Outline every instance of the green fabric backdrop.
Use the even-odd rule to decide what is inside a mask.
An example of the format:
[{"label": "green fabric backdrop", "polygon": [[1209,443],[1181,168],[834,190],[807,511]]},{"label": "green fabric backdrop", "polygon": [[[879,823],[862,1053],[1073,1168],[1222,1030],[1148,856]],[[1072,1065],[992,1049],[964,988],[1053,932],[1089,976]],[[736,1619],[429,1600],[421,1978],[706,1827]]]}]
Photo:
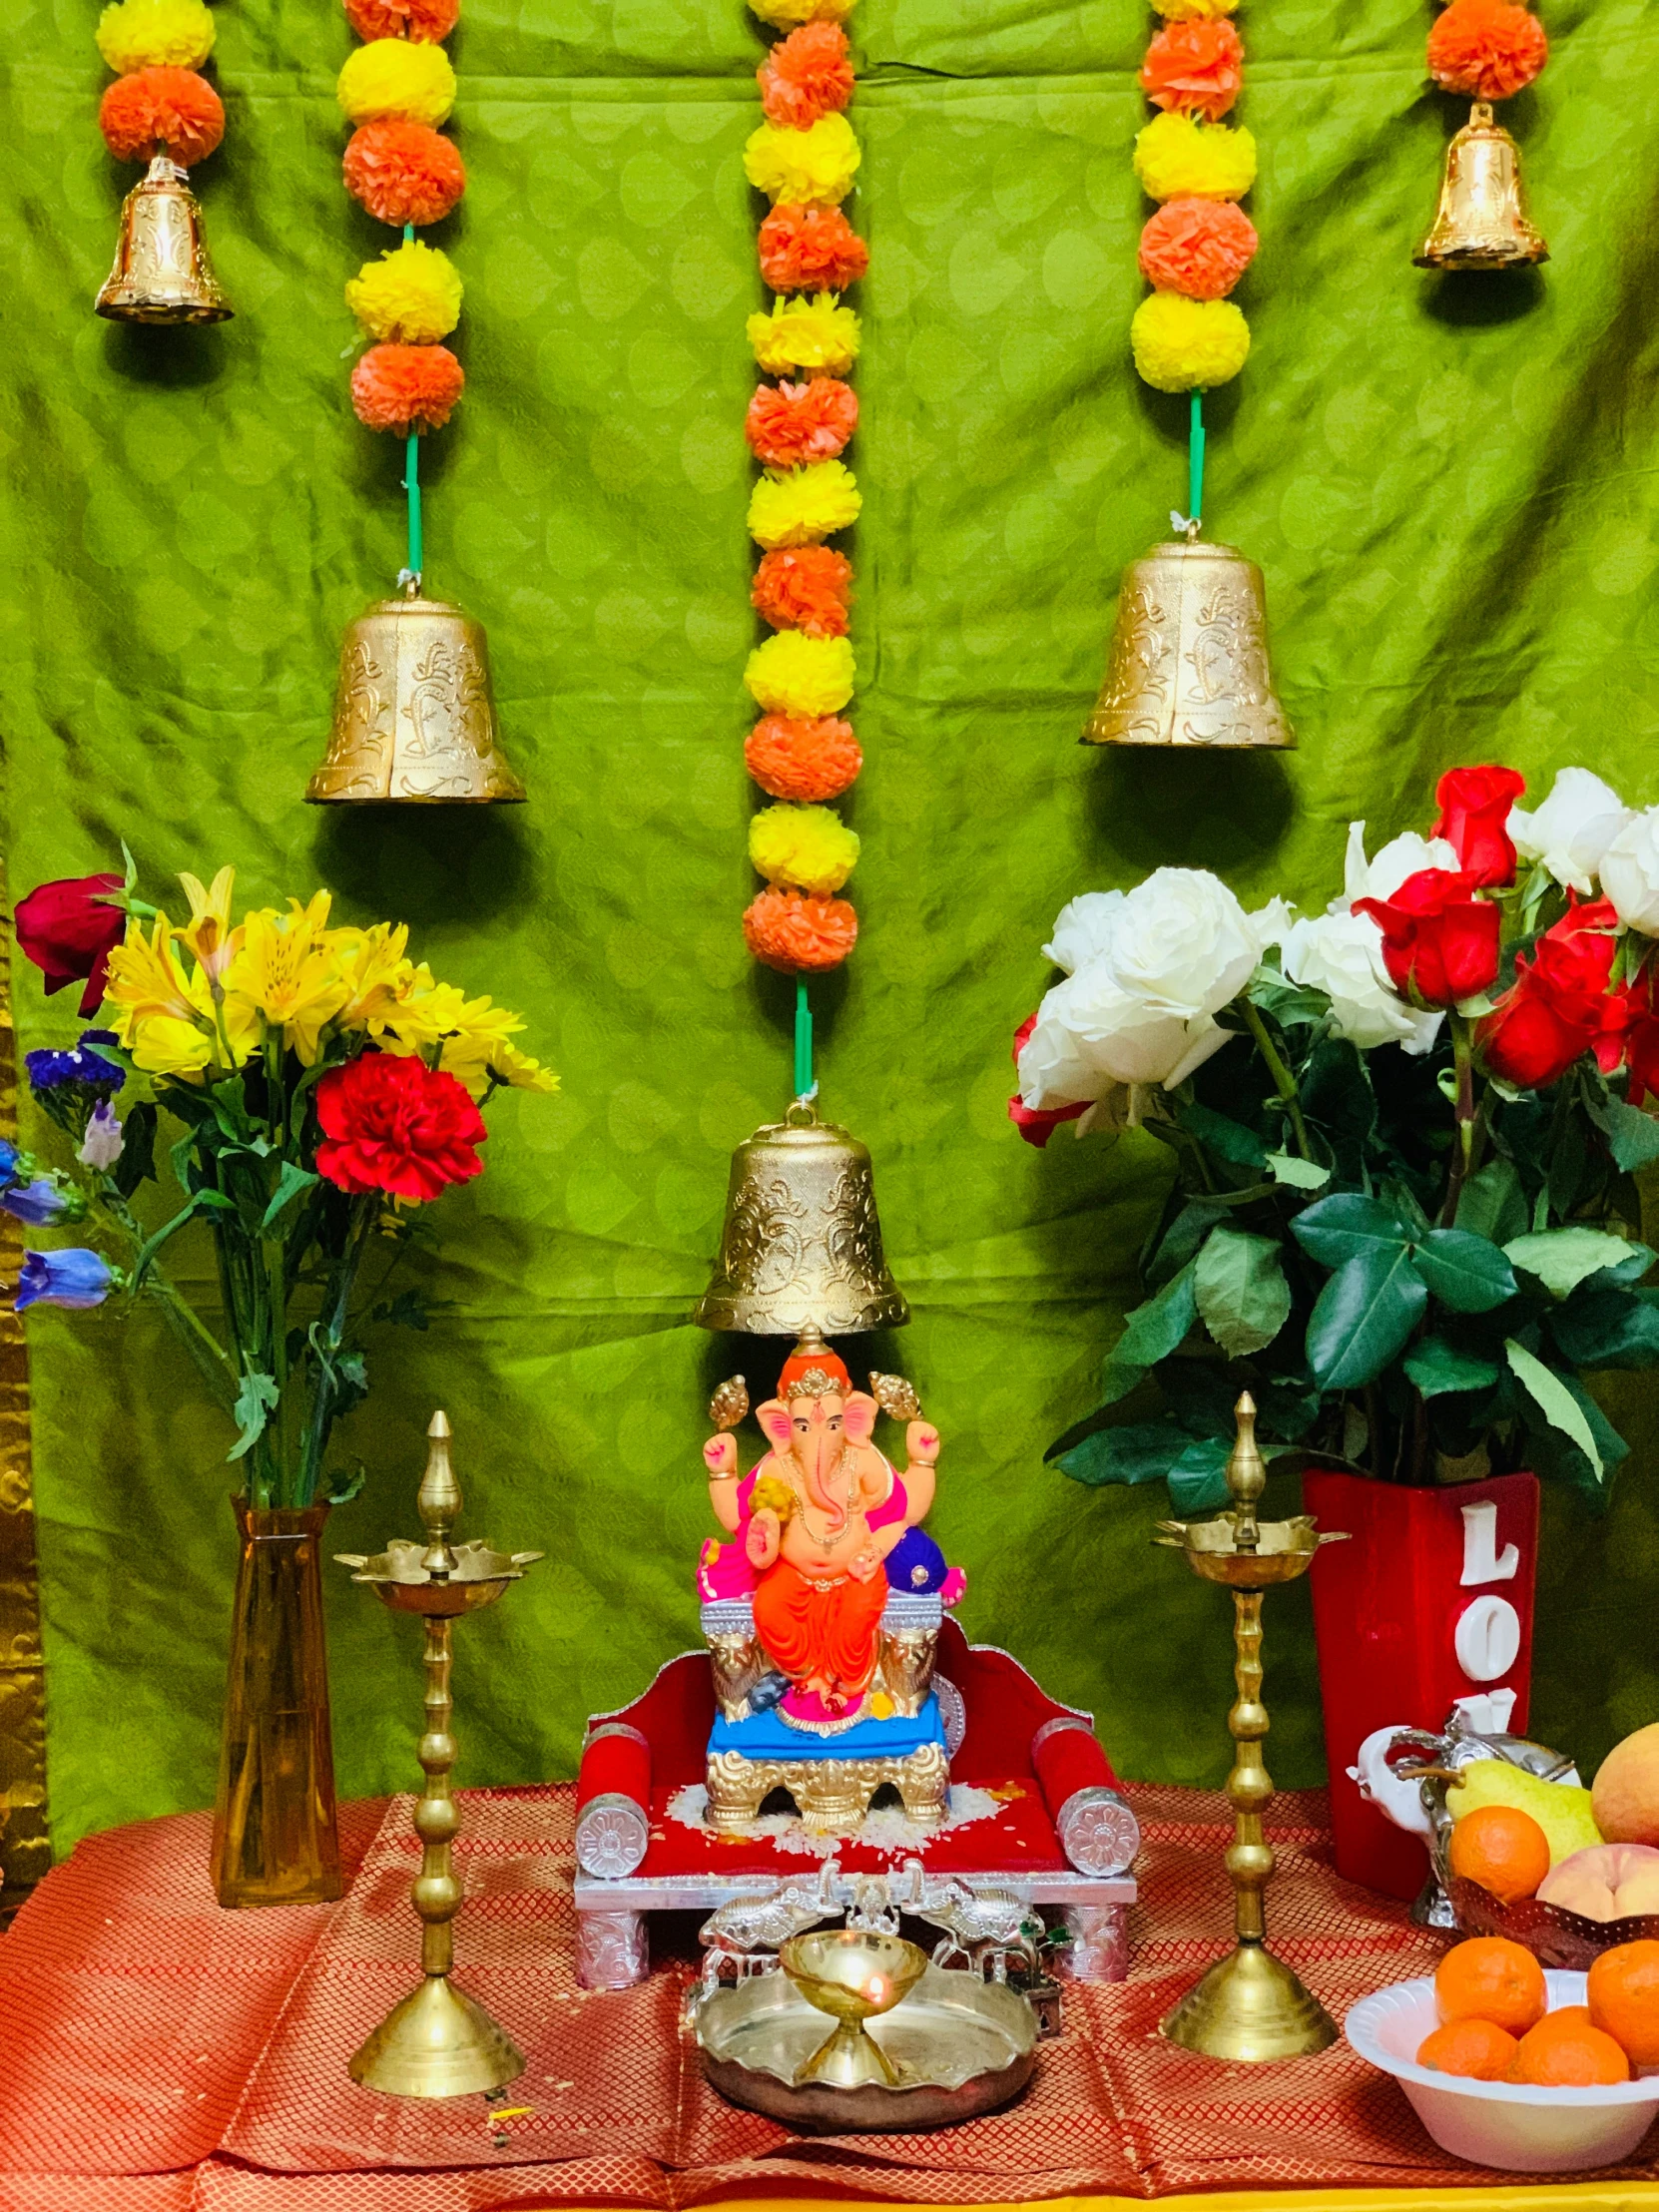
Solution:
[{"label": "green fabric backdrop", "polygon": [[[522,1008],[566,1083],[560,1099],[498,1101],[485,1180],[443,1204],[426,1279],[444,1306],[431,1333],[378,1347],[375,1399],[350,1432],[373,1478],[334,1522],[339,1549],[410,1531],[423,1421],[437,1402],[453,1416],[472,1530],[550,1554],[525,1589],[465,1632],[459,1679],[462,1780],[518,1782],[571,1773],[586,1714],[627,1701],[696,1631],[689,1570],[708,1522],[699,1451],[709,1382],[758,1355],[687,1325],[717,1235],[730,1149],[786,1098],[788,989],[744,954],[748,605],[745,313],[761,298],[741,157],[762,41],[738,0],[470,0],[454,51],[471,192],[443,237],[465,276],[466,402],[428,454],[428,576],[487,622],[510,753],[532,791],[520,812],[316,815],[298,797],[323,744],[339,630],[399,565],[398,454],[349,415],[341,282],[385,238],[340,191],[333,74],[352,41],[334,0],[221,0],[218,65],[230,132],[196,180],[237,320],[213,332],[124,330],[93,318],[124,185],[97,138],[96,0],[12,0],[4,66],[5,842],[14,889],[137,853],[149,883],[232,859],[253,898],[331,885],[347,917],[402,916],[439,971]],[[1058,1696],[1089,1705],[1128,1775],[1212,1781],[1224,1770],[1225,1609],[1147,1541],[1162,1493],[1082,1490],[1040,1464],[1043,1444],[1088,1404],[1158,1187],[1159,1154],[1141,1140],[1026,1150],[1004,1120],[1008,1036],[1046,982],[1038,948],[1062,899],[1173,862],[1215,866],[1248,898],[1331,895],[1351,814],[1382,835],[1422,821],[1437,771],[1500,756],[1536,779],[1581,760],[1656,801],[1656,358],[1659,20],[1637,0],[1545,0],[1551,67],[1509,110],[1554,262],[1537,276],[1432,280],[1410,268],[1456,113],[1421,87],[1421,0],[1245,6],[1262,254],[1241,289],[1257,350],[1213,408],[1209,520],[1267,570],[1278,681],[1302,742],[1292,759],[1101,757],[1074,743],[1099,677],[1118,573],[1184,500],[1184,404],[1141,389],[1125,358],[1142,204],[1128,164],[1148,17],[1139,0],[861,0],[857,227],[868,235],[857,609],[861,947],[817,997],[826,1103],[872,1146],[890,1256],[917,1318],[871,1354],[912,1374],[947,1441],[935,1530],[969,1572],[968,1632],[1015,1650]],[[54,1838],[211,1799],[232,1548],[223,1434],[150,1325],[39,1314],[32,1320]],[[1659,1431],[1635,1383],[1614,1407],[1637,1442],[1609,1519],[1550,1501],[1535,1725],[1588,1760],[1658,1708]],[[349,1794],[408,1785],[417,1702],[414,1638],[337,1575],[329,1593],[340,1785]],[[1268,1646],[1276,1776],[1306,1784],[1322,1770],[1306,1595],[1277,1604]],[[23,1043],[69,1035],[73,1012],[21,974]]]}]

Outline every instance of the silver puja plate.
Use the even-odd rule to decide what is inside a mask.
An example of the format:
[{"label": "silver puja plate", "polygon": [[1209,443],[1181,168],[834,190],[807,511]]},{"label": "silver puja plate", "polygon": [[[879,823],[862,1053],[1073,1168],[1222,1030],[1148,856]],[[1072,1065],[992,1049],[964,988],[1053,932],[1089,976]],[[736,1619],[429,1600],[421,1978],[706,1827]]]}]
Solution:
[{"label": "silver puja plate", "polygon": [[899,2070],[899,2085],[869,2084],[843,2089],[817,2081],[795,2086],[796,2073],[822,2047],[831,2024],[780,1970],[752,1977],[705,1999],[695,2015],[695,2030],[708,2080],[727,2098],[802,2131],[830,2133],[912,2131],[949,2126],[995,2109],[1017,2097],[1035,2069],[1038,2022],[1024,1996],[967,1972],[931,1966],[895,2008],[868,2021],[865,2029]]}]

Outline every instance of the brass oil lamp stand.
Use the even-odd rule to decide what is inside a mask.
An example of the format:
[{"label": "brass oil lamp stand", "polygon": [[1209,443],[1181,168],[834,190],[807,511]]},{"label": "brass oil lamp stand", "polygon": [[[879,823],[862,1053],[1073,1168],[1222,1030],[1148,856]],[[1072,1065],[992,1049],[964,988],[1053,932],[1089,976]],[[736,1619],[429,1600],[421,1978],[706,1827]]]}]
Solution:
[{"label": "brass oil lamp stand", "polygon": [[1270,1725],[1262,1697],[1262,1605],[1266,1590],[1304,1575],[1322,1544],[1346,1539],[1342,1533],[1320,1534],[1310,1516],[1259,1524],[1256,1509],[1267,1475],[1254,1435],[1256,1408],[1248,1392],[1237,1400],[1237,1437],[1225,1474],[1233,1506],[1212,1519],[1198,1523],[1161,1522],[1154,1543],[1183,1550],[1192,1571],[1233,1591],[1236,1699],[1227,1718],[1236,1749],[1226,1793],[1235,1811],[1235,1833],[1224,1860],[1235,1891],[1235,1949],[1210,1968],[1161,2022],[1161,2034],[1183,2048],[1229,2061],[1262,2062],[1319,2052],[1338,2038],[1337,2023],[1292,1970],[1266,1948],[1264,1890],[1274,1870],[1274,1852],[1264,1839],[1262,1817],[1275,1792],[1260,1748]]},{"label": "brass oil lamp stand", "polygon": [[452,1985],[453,1922],[463,1900],[462,1886],[453,1869],[452,1848],[460,1823],[449,1780],[456,1756],[451,1689],[453,1619],[496,1602],[541,1552],[501,1554],[480,1541],[452,1547],[449,1540],[462,1500],[449,1457],[450,1425],[440,1409],[428,1424],[429,1454],[416,1501],[426,1545],[394,1540],[379,1556],[335,1555],[392,1610],[418,1614],[424,1623],[425,1699],[418,1758],[427,1778],[412,1819],[423,1852],[411,1895],[422,1925],[422,1983],[387,2014],[349,2061],[350,2076],[365,2087],[408,2097],[441,2098],[496,2090],[523,2073],[525,2058],[481,2006]]}]

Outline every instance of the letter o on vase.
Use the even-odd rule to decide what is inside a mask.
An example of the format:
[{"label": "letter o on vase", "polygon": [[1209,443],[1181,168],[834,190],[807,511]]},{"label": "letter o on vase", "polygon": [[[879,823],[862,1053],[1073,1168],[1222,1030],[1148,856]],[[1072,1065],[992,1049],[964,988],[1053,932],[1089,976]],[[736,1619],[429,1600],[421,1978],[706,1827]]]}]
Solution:
[{"label": "letter o on vase", "polygon": [[1498,1680],[1514,1665],[1521,1643],[1521,1625],[1518,1613],[1508,1599],[1489,1593],[1474,1599],[1458,1617],[1454,1633],[1454,1652],[1460,1668],[1470,1680],[1483,1683]]}]

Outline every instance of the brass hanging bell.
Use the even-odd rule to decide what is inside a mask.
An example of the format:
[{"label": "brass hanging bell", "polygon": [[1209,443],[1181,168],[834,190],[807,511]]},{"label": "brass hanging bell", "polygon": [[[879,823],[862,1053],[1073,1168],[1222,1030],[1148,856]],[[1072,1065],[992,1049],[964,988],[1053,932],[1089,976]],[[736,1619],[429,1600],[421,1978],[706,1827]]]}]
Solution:
[{"label": "brass hanging bell", "polygon": [[1272,684],[1267,645],[1264,579],[1259,567],[1230,546],[1202,542],[1191,525],[1186,540],[1162,543],[1124,570],[1105,680],[1081,738],[1084,744],[1159,747],[1290,748],[1296,740]]},{"label": "brass hanging bell", "polygon": [[328,752],[305,788],[310,803],[520,803],[526,791],[504,759],[490,681],[486,639],[483,627],[452,604],[421,596],[417,577],[402,597],[377,601],[349,625],[343,640]]},{"label": "brass hanging bell", "polygon": [[231,318],[234,311],[217,280],[207,249],[199,204],[188,186],[186,173],[163,151],[152,159],[146,176],[124,199],[114,265],[95,302],[96,313],[109,319],[161,325],[212,323]]},{"label": "brass hanging bell", "polygon": [[1468,122],[1449,143],[1436,219],[1413,259],[1418,268],[1463,272],[1530,266],[1548,260],[1547,244],[1528,219],[1518,146],[1507,130],[1495,122],[1490,104],[1475,102]]},{"label": "brass hanging bell", "polygon": [[819,1121],[811,1104],[798,1100],[783,1123],[764,1125],[738,1147],[733,1159],[722,1240],[713,1278],[695,1314],[697,1324],[709,1330],[798,1337],[815,1330],[826,1336],[852,1334],[907,1323],[910,1309],[885,1266],[868,1149],[841,1128]]}]

